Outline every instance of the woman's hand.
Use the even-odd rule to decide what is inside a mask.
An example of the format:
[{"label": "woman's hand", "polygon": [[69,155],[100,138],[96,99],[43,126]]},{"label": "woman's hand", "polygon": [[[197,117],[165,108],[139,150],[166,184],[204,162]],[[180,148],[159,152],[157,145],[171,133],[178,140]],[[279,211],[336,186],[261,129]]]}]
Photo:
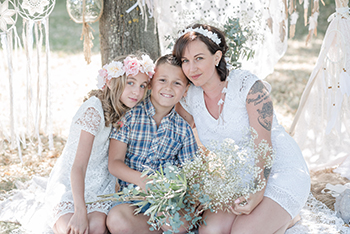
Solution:
[{"label": "woman's hand", "polygon": [[239,215],[245,214],[247,215],[251,213],[254,209],[255,207],[259,205],[262,200],[264,196],[265,189],[262,190],[250,195],[249,196],[247,200],[245,197],[241,197],[235,200],[234,204],[231,208],[231,210],[234,214]]},{"label": "woman's hand", "polygon": [[89,225],[88,220],[87,213],[83,211],[79,212],[75,212],[71,218],[68,224],[67,229],[67,234],[88,234],[88,229]]}]

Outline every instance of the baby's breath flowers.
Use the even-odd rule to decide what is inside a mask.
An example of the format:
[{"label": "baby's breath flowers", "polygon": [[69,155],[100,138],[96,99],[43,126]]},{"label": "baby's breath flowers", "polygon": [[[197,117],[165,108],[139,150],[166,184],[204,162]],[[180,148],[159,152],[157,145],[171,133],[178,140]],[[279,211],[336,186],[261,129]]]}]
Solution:
[{"label": "baby's breath flowers", "polygon": [[[199,200],[205,193],[211,201],[203,204],[203,209],[210,209],[214,212],[219,210],[228,211],[236,199],[243,196],[248,196],[262,190],[266,185],[266,180],[261,178],[263,169],[257,165],[260,159],[264,159],[264,168],[268,169],[272,167],[273,161],[273,151],[266,141],[262,141],[256,146],[254,141],[257,137],[256,131],[252,129],[250,138],[245,141],[238,146],[232,139],[226,139],[220,143],[213,141],[211,147],[211,151],[205,149],[200,151],[195,159],[191,162],[187,163],[183,166],[183,170],[186,176],[189,190],[194,192],[191,195],[194,200]],[[196,189],[191,188],[196,187]]]},{"label": "baby's breath flowers", "polygon": [[[246,197],[257,192],[262,190],[266,185],[266,181],[262,175],[263,169],[271,169],[273,162],[274,154],[273,150],[265,140],[256,145],[255,142],[258,136],[255,130],[251,128],[251,133],[249,139],[244,139],[238,144],[231,139],[227,139],[220,143],[213,141],[210,150],[206,149],[202,149],[198,151],[196,157],[191,161],[185,162],[181,169],[170,164],[166,164],[165,168],[158,171],[147,169],[143,172],[142,176],[147,176],[146,192],[137,187],[130,185],[121,192],[102,196],[106,200],[122,201],[135,200],[141,201],[132,205],[138,206],[135,210],[136,215],[144,207],[149,204],[149,207],[144,214],[150,216],[148,223],[151,225],[150,230],[159,230],[164,225],[169,227],[169,230],[164,232],[165,234],[176,233],[181,226],[184,225],[184,221],[188,221],[188,234],[194,228],[206,223],[199,214],[205,210],[209,209],[213,212],[220,210],[229,212],[232,205],[236,199],[243,196]],[[262,168],[258,166],[260,159],[264,162]]]}]

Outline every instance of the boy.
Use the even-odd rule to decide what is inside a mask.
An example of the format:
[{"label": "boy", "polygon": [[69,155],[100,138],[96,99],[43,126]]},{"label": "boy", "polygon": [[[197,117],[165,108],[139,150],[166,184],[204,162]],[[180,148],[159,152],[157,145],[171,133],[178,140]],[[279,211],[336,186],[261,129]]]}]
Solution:
[{"label": "boy", "polygon": [[[146,179],[141,177],[141,173],[145,168],[144,166],[157,170],[168,162],[174,165],[179,166],[194,156],[197,149],[196,141],[191,128],[187,122],[176,112],[174,107],[185,93],[189,82],[183,73],[179,62],[171,55],[166,55],[159,58],[156,63],[155,73],[150,83],[151,93],[145,100],[131,110],[127,112],[121,121],[123,126],[118,130],[112,129],[109,151],[109,171],[119,179],[121,189],[131,183],[140,186],[145,191]],[[109,212],[107,219],[107,225],[111,234],[120,233],[162,233],[162,231],[155,231],[151,232],[147,223],[149,217],[142,214],[134,215],[134,207],[126,203],[117,203]]]}]

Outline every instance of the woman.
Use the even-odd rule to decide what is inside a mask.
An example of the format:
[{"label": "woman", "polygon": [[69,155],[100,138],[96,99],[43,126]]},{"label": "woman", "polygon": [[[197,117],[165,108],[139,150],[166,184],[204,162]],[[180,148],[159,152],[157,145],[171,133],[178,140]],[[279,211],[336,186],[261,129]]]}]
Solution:
[{"label": "woman", "polygon": [[228,71],[225,60],[225,55],[227,47],[223,32],[216,28],[208,25],[197,24],[186,29],[182,36],[178,38],[173,49],[173,53],[182,63],[183,72],[194,83],[189,89],[186,96],[177,107],[177,111],[193,126],[196,126],[201,143],[208,148],[212,139],[222,141],[226,138],[230,138],[239,143],[250,133],[245,130],[251,127],[257,131],[258,137],[255,141],[256,145],[264,139],[275,149],[275,159],[271,171],[263,168],[263,162],[261,158],[259,165],[263,170],[262,176],[268,183],[262,191],[250,195],[246,201],[243,197],[236,200],[232,206],[231,212],[224,212],[212,213],[206,210],[206,225],[199,228],[199,234],[212,233],[265,233],[269,234],[276,233],[282,233],[300,219],[298,214],[306,202],[310,189],[310,178],[308,169],[298,146],[295,142],[278,123],[273,111],[273,106],[269,93],[268,86],[248,71],[238,70]]}]

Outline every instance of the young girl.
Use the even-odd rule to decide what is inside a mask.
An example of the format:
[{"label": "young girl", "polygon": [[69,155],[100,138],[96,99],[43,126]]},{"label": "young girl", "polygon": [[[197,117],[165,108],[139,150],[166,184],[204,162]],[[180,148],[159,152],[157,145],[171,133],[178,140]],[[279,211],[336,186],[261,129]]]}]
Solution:
[{"label": "young girl", "polygon": [[99,194],[107,194],[115,192],[115,186],[116,178],[108,172],[108,159],[109,137],[112,126],[118,127],[118,121],[128,109],[132,108],[145,97],[148,83],[154,72],[154,64],[148,55],[144,54],[138,57],[131,55],[122,57],[104,66],[99,72],[97,85],[100,90],[94,90],[89,93],[89,97],[81,106],[73,118],[68,139],[61,156],[57,161],[50,175],[46,192],[46,201],[50,214],[50,224],[55,233],[80,234],[107,233],[107,229],[105,224],[106,216],[110,208],[110,202],[96,202]]}]

